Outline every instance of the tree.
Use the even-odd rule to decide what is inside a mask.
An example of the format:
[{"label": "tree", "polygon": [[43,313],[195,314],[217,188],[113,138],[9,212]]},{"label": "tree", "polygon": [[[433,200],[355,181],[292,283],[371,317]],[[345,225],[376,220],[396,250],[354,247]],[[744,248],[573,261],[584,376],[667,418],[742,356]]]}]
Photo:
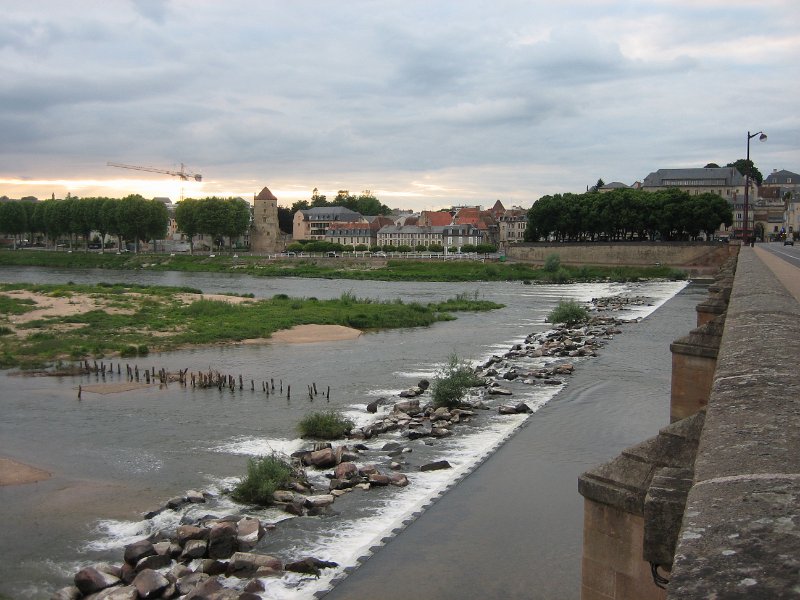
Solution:
[{"label": "tree", "polygon": [[20,201],[9,201],[0,203],[0,232],[13,236],[15,240],[15,245],[18,240],[20,235],[25,233],[27,229],[27,214]]},{"label": "tree", "polygon": [[727,164],[726,167],[734,167],[744,176],[749,176],[750,179],[755,180],[757,185],[760,186],[763,180],[763,176],[755,166],[752,160],[743,159],[739,159],[734,162]]},{"label": "tree", "polygon": [[250,204],[242,198],[229,198],[224,201],[224,220],[221,227],[221,231],[229,240],[229,246],[233,246],[233,239],[237,238],[246,233],[250,225]]},{"label": "tree", "polygon": [[294,212],[289,208],[278,206],[278,216],[279,228],[282,233],[293,234],[293,218]]},{"label": "tree", "polygon": [[194,236],[201,232],[198,220],[198,200],[190,198],[181,201],[176,205],[175,212],[175,217],[178,230],[189,238],[190,250],[190,255],[193,254],[193,240]]},{"label": "tree", "polygon": [[718,164],[713,162],[712,162],[705,165],[704,168],[720,168]]},{"label": "tree", "polygon": [[[139,242],[148,240],[158,233],[155,229],[155,217],[157,210],[152,203],[157,203],[166,211],[164,205],[158,201],[147,201],[139,194],[128,196],[120,200],[117,209],[118,226],[121,236],[135,244],[135,252],[139,253]],[[166,217],[162,226],[166,232]]]},{"label": "tree", "polygon": [[72,200],[70,207],[70,215],[71,231],[76,235],[81,235],[84,239],[84,250],[88,251],[89,236],[93,230],[97,229],[97,221],[96,214],[97,205],[95,201],[98,198],[84,198]]}]

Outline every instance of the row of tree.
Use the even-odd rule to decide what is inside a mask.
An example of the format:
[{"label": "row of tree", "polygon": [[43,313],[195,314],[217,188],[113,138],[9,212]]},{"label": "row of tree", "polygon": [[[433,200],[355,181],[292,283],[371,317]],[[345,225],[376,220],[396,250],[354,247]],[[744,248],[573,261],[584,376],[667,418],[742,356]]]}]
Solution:
[{"label": "row of tree", "polygon": [[246,233],[250,225],[250,203],[240,198],[225,198],[210,197],[202,199],[185,199],[177,204],[175,211],[175,217],[178,230],[185,234],[190,239],[190,253],[193,253],[193,239],[195,235],[200,234],[210,235],[221,246],[226,236],[232,247],[233,240]]},{"label": "row of tree", "polygon": [[299,210],[307,210],[311,208],[339,206],[344,207],[365,216],[386,215],[391,214],[391,209],[387,206],[383,204],[374,196],[370,190],[365,190],[358,195],[353,195],[347,190],[339,190],[337,194],[333,200],[328,201],[326,195],[320,194],[317,188],[313,188],[311,200],[302,200],[294,203],[291,208],[292,215]]},{"label": "row of tree", "polygon": [[167,232],[168,220],[168,211],[163,203],[155,200],[147,200],[139,195],[131,195],[121,199],[101,197],[53,199],[40,202],[21,200],[0,203],[0,231],[19,241],[26,236],[31,240],[40,235],[50,244],[55,245],[59,239],[68,238],[71,246],[80,237],[84,242],[84,247],[88,249],[92,232],[97,232],[101,241],[108,235],[117,236],[119,248],[125,240],[135,243],[137,251],[139,242],[154,239],[162,239]]},{"label": "row of tree", "polygon": [[593,191],[582,194],[559,194],[540,198],[528,211],[528,223],[525,235],[525,241],[554,240],[561,241],[655,239],[670,241],[697,239],[701,232],[710,237],[723,224],[729,226],[734,222],[730,204],[720,196],[710,193],[695,195],[676,189],[654,192],[632,189],[615,189],[604,193]]}]

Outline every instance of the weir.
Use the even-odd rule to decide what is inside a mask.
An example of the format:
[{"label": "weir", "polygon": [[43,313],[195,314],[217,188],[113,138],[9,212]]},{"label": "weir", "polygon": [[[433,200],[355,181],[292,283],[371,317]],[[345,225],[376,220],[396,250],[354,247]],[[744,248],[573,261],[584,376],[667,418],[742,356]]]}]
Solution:
[{"label": "weir", "polygon": [[729,598],[779,598],[800,596],[800,417],[800,383],[797,376],[797,341],[800,334],[800,304],[752,248],[744,248],[722,266],[706,300],[697,306],[697,328],[672,343],[671,422],[657,436],[628,449],[611,461],[581,475],[578,489],[585,499],[581,598],[585,600],[619,600]]}]

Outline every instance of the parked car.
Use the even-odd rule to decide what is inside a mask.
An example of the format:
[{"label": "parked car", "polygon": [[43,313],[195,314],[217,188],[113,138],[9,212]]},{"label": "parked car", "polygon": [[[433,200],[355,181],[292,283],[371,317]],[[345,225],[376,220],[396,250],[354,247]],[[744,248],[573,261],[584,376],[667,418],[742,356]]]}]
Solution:
[{"label": "parked car", "polygon": [[788,238],[788,237],[784,240],[783,244],[784,246],[789,245],[793,246],[794,245],[794,241],[793,238]]}]

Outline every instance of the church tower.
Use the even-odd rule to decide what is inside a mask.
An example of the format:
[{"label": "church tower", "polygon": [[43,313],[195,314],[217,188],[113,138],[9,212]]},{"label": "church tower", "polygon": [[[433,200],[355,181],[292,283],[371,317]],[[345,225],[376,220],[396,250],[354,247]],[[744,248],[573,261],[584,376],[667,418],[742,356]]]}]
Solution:
[{"label": "church tower", "polygon": [[274,253],[282,251],[281,237],[278,220],[277,199],[268,188],[264,187],[258,195],[254,197],[253,221],[250,239],[252,252]]}]

